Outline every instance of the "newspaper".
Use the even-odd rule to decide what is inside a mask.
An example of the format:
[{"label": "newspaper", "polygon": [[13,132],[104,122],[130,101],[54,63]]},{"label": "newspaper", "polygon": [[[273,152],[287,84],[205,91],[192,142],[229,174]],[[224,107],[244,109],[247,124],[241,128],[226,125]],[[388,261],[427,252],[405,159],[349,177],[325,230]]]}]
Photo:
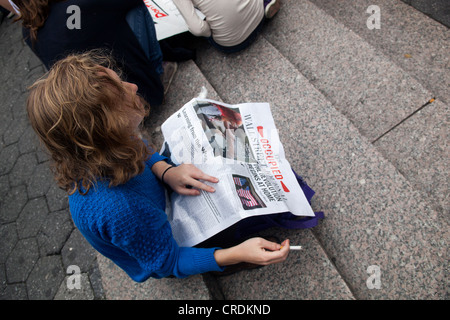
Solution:
[{"label": "newspaper", "polygon": [[[184,19],[172,0],[143,0],[151,15],[155,24],[155,29],[158,41],[175,35],[181,33],[188,31],[188,27]],[[199,10],[195,9],[198,16],[203,20],[205,17]]]},{"label": "newspaper", "polygon": [[194,246],[241,220],[250,216],[285,212],[289,211],[298,216],[315,216],[285,156],[268,103],[247,103],[231,105],[212,100],[194,98],[166,120],[161,127],[164,138],[164,144],[160,153],[171,159],[175,164],[192,163],[204,172],[219,179],[217,184],[206,182],[217,190],[213,193],[202,191],[199,196],[183,196],[172,192],[166,211],[175,239],[180,246]]}]

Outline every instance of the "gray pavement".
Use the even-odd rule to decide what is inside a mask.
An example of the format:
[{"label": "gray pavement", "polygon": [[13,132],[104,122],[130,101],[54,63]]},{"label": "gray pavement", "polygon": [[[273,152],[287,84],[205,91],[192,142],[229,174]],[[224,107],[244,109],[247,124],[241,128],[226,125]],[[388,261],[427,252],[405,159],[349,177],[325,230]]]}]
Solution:
[{"label": "gray pavement", "polygon": [[[211,98],[229,101],[287,99],[274,107],[280,114],[276,120],[283,124],[282,139],[295,159],[292,163],[301,169],[318,193],[313,206],[330,214],[329,220],[315,232],[287,233],[294,239],[311,245],[305,257],[292,259],[286,265],[219,279],[206,275],[183,280],[166,279],[134,284],[116,267],[93,250],[74,226],[69,213],[66,194],[53,183],[48,157],[41,149],[27,120],[25,109],[27,87],[45,73],[44,67],[23,42],[19,25],[6,18],[0,27],[0,195],[0,300],[115,299],[301,299],[381,299],[413,297],[418,298],[448,298],[442,277],[448,267],[446,253],[442,254],[449,233],[443,232],[443,239],[436,240],[433,235],[440,236],[448,218],[448,171],[445,158],[448,151],[448,71],[448,51],[441,43],[448,44],[448,37],[442,41],[442,25],[448,25],[448,9],[445,1],[405,1],[434,19],[424,20],[437,42],[430,41],[430,59],[418,59],[428,51],[414,41],[425,36],[412,27],[408,30],[409,38],[402,43],[395,27],[409,28],[408,20],[420,16],[398,0],[379,0],[383,13],[392,8],[384,17],[382,31],[376,35],[358,24],[358,17],[370,1],[301,1],[297,3],[286,1],[286,7],[292,5],[292,11],[311,10],[314,14],[290,24],[284,24],[282,12],[259,41],[243,54],[226,57],[207,47],[200,48],[198,61],[181,64],[174,85],[167,98],[165,107],[154,120],[156,126],[183,102],[193,97],[202,85],[207,85]],[[369,275],[359,267],[367,262],[366,249],[376,247],[384,275],[393,284],[386,290],[368,292],[362,280]],[[307,153],[298,150],[297,138],[289,135],[291,104],[299,99],[307,118],[296,120],[312,135],[302,145]],[[352,211],[374,215],[390,221],[383,227],[377,230],[372,221],[361,220]],[[81,289],[71,289],[72,265],[81,272]],[[414,220],[389,218],[405,208],[414,210]],[[409,248],[400,243],[423,226],[424,230]],[[322,45],[304,37],[306,31],[321,39]],[[393,103],[379,104],[380,97],[392,97]],[[426,283],[431,288],[425,288],[418,280],[433,275]],[[352,76],[339,78],[342,67]],[[297,277],[296,269],[305,270],[303,278]],[[349,213],[334,219],[330,213]],[[433,96],[439,100],[434,104],[426,104]],[[389,41],[398,36],[398,46]],[[243,82],[237,87],[233,76]],[[256,86],[261,73],[267,74]],[[386,197],[386,203],[373,202]],[[325,12],[336,19],[330,22]],[[308,131],[310,122],[317,127]],[[362,65],[357,67],[352,61],[360,61]],[[428,76],[424,76],[424,70],[432,70]],[[353,77],[353,84],[346,80]]]},{"label": "gray pavement", "polygon": [[[74,298],[81,299],[103,299],[103,293],[94,251],[86,242],[74,226],[69,213],[67,199],[64,192],[54,185],[49,165],[48,157],[39,146],[36,137],[27,120],[25,105],[27,94],[27,87],[44,74],[45,70],[42,64],[23,42],[20,25],[13,23],[11,19],[6,19],[0,26],[0,82],[2,86],[0,93],[0,185],[1,191],[0,214],[0,299],[35,300],[44,300]],[[67,278],[72,274],[68,268],[75,262],[80,268],[83,290],[67,290]]]}]

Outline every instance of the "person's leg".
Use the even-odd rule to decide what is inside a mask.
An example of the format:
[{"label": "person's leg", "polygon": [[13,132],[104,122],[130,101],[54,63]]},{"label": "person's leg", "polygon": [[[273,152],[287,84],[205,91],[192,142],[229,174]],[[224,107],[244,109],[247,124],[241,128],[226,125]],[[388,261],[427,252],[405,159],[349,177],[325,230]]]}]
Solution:
[{"label": "person's leg", "polygon": [[142,5],[135,8],[128,13],[126,18],[129,25],[139,42],[150,62],[160,76],[164,89],[164,93],[166,95],[177,70],[177,62],[163,62],[163,56],[158,39],[157,41],[156,31],[154,26],[154,22],[145,4],[142,1]]},{"label": "person's leg", "polygon": [[252,44],[256,39],[258,34],[261,30],[263,26],[265,21],[272,18],[279,10],[281,5],[280,0],[263,0],[264,4],[263,3],[265,13],[264,17],[260,23],[250,35],[248,38],[241,43],[237,45],[229,47],[223,46],[215,42],[212,36],[207,39],[210,44],[217,49],[227,54],[237,52],[242,50],[246,48]]},{"label": "person's leg", "polygon": [[157,41],[156,33],[153,20],[147,8],[143,1],[142,4],[132,10],[127,14],[126,18],[129,25],[139,42],[149,60],[154,67],[158,74],[163,75],[163,57],[158,40]]},{"label": "person's leg", "polygon": [[227,54],[231,53],[235,53],[240,51],[246,48],[252,44],[256,39],[264,24],[265,20],[265,18],[263,18],[260,23],[250,35],[248,38],[241,43],[237,45],[228,47],[220,45],[221,44],[216,43],[212,37],[207,38],[210,44],[217,49]]}]

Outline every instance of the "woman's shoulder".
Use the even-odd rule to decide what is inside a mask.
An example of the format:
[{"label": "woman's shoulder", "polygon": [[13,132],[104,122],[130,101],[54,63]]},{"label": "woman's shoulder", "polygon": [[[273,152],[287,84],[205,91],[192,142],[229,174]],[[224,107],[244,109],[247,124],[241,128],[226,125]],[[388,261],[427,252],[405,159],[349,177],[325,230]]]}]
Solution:
[{"label": "woman's shoulder", "polygon": [[72,215],[76,214],[78,215],[82,213],[86,215],[95,211],[96,215],[109,212],[113,213],[114,209],[120,206],[121,203],[125,202],[127,197],[124,193],[124,190],[109,187],[109,183],[106,181],[98,181],[93,185],[92,185],[86,193],[85,190],[78,190],[68,196],[69,201],[69,205]]},{"label": "woman's shoulder", "polygon": [[128,219],[127,217],[133,214],[132,202],[131,198],[126,189],[122,188],[110,187],[107,182],[97,182],[94,186],[93,185],[85,195],[77,191],[73,194],[69,196],[69,207],[72,218],[77,228],[90,230],[95,229],[102,229],[106,226],[112,225],[117,221],[121,219]]},{"label": "woman's shoulder", "polygon": [[110,186],[108,181],[97,181],[89,190],[85,195],[77,191],[69,197],[69,205],[72,215],[93,215],[97,217],[105,215],[113,219],[117,215],[124,216],[138,214],[142,209],[150,210],[154,206],[149,197],[142,189],[153,189],[142,181],[151,180],[143,174],[138,177],[132,178],[129,182],[116,186]]}]

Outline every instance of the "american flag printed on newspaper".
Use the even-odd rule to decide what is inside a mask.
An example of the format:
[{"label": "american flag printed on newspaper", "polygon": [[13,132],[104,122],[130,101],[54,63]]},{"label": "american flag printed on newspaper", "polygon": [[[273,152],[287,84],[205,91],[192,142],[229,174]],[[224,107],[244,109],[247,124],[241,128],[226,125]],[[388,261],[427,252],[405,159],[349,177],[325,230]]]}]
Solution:
[{"label": "american flag printed on newspaper", "polygon": [[233,177],[234,182],[236,185],[241,187],[242,188],[237,188],[237,192],[239,196],[241,201],[244,205],[248,207],[252,207],[259,206],[258,202],[251,193],[250,191],[250,187],[248,186],[248,182],[244,179],[237,177]]}]

